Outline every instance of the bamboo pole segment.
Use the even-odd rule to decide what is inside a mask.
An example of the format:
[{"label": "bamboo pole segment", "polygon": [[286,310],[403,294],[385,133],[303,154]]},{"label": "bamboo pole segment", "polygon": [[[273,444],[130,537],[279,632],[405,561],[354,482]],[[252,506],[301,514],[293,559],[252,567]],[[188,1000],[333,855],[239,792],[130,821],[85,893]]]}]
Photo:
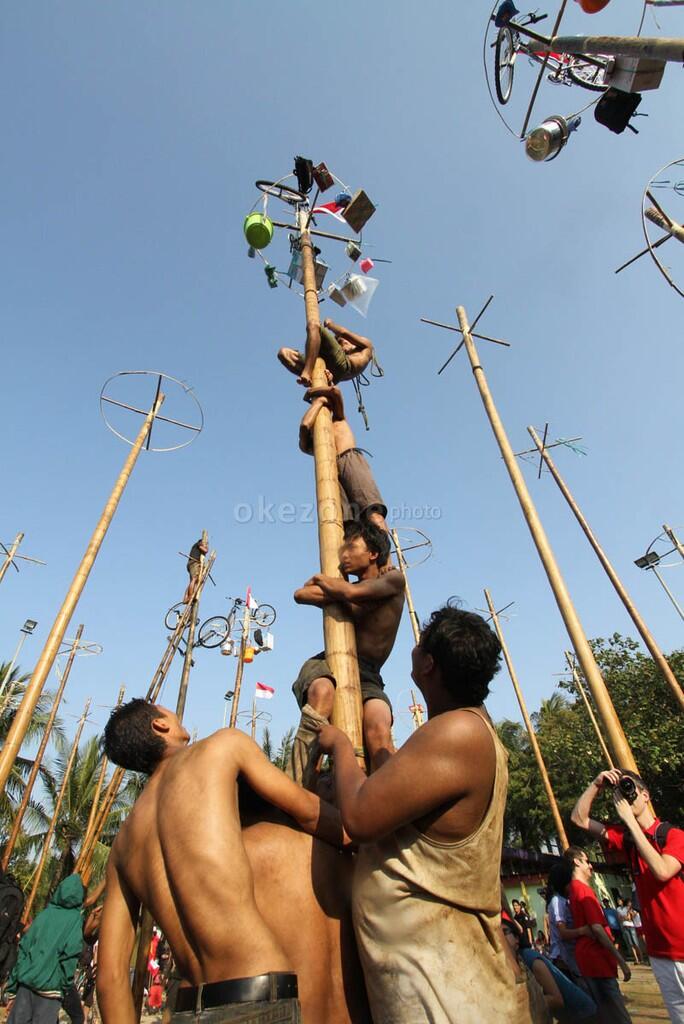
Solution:
[{"label": "bamboo pole segment", "polygon": [[[201,592],[203,586],[202,577],[202,570],[205,560],[204,555],[200,554],[200,574],[197,587],[191,602],[191,607],[187,638],[187,642],[177,702],[176,715],[182,723],[184,713],[192,661],[192,656]],[[207,530],[202,530],[202,539],[205,545],[208,543],[208,537]]]},{"label": "bamboo pole segment", "polygon": [[609,768],[613,769],[615,766],[603,736],[599,725],[578,673],[574,659],[570,651],[565,651],[565,657],[572,674],[574,683],[581,696],[594,729],[601,748]]},{"label": "bamboo pole segment", "polygon": [[0,755],[0,792],[5,788],[13,764],[18,755],[38,701],[84,587],[117,508],[126,485],[164,398],[163,394],[159,393],[143,424],[112,490],[62,605],[58,613],[13,721]]},{"label": "bamboo pole segment", "polygon": [[[332,721],[348,735],[361,765],[363,761],[362,704],[354,627],[350,617],[337,603],[323,607],[323,623],[326,659],[335,677],[336,687]],[[342,516],[337,467],[337,461],[331,414],[327,408],[321,408],[314,424],[313,440],[321,572],[339,578],[339,550],[343,540]],[[307,339],[320,337],[320,322],[312,243],[305,210],[299,210],[298,214],[304,287]],[[317,358],[312,381],[314,387],[326,386],[323,359]]]},{"label": "bamboo pole segment", "polygon": [[422,707],[417,703],[414,689],[410,689],[410,691],[412,702],[412,706],[410,709],[414,722],[414,730],[420,728],[424,722]]},{"label": "bamboo pole segment", "polygon": [[[84,863],[84,855],[89,847],[94,830],[96,820],[99,808],[100,798],[109,762],[107,757],[103,754],[100,774],[98,778],[92,800],[90,814],[81,846],[74,870],[76,873],[80,873]],[[117,708],[121,706],[125,692],[125,687],[121,685],[116,704]]]},{"label": "bamboo pole segment", "polygon": [[410,622],[416,645],[420,640],[420,624],[413,601],[408,579],[407,566],[403,552],[401,548],[396,530],[392,529],[391,534],[395,547],[400,570],[404,580],[405,588],[406,604],[409,614]]},{"label": "bamboo pole segment", "polygon": [[246,648],[248,643],[251,619],[251,611],[246,601],[243,617],[242,629],[234,689],[229,722],[229,728],[235,728],[239,707],[239,703],[244,667],[244,661]]},{"label": "bamboo pole segment", "polygon": [[24,909],[22,920],[25,922],[29,920],[30,914],[37,892],[53,839],[58,817],[70,778],[77,753],[81,735],[91,704],[91,698],[87,698],[84,710],[79,720],[76,732],[65,769],[64,776],[57,797],[54,809],[43,846],[41,856],[34,876],[32,888]]},{"label": "bamboo pole segment", "polygon": [[11,833],[4,850],[1,865],[3,872],[7,868],[21,830],[22,823],[42,761],[52,730],[60,703],[70,674],[84,628],[82,623],[78,628],[70,649],[67,662],[58,686],[47,723],[38,749],[34,757],[33,764],[24,788],[21,802],[16,812]]},{"label": "bamboo pole segment", "polygon": [[23,540],[24,536],[24,532],[18,532],[10,547],[0,568],[0,581],[1,583],[10,565],[13,563],[13,559],[15,554]]},{"label": "bamboo pole segment", "polygon": [[254,741],[256,737],[256,722],[257,718],[256,705],[256,695],[254,695],[252,703],[251,728],[251,739]]},{"label": "bamboo pole segment", "polygon": [[595,553],[626,610],[633,622],[650,654],[664,678],[681,710],[684,710],[684,692],[666,659],[602,548],[548,452],[532,426],[528,426],[527,430],[551,473],[557,485]]},{"label": "bamboo pole segment", "polygon": [[654,207],[650,207],[645,210],[645,217],[650,221],[668,233],[668,237],[673,237],[684,243],[684,227],[666,217],[658,210]]},{"label": "bamboo pole segment", "polygon": [[646,57],[668,62],[684,63],[684,38],[634,37],[606,36],[554,36],[550,38],[538,37],[544,41],[539,43],[538,51],[543,52],[598,56],[607,54],[625,57]]},{"label": "bamboo pole segment", "polygon": [[670,526],[663,524],[663,529],[668,538],[677,550],[681,557],[684,559],[684,547]]},{"label": "bamboo pole segment", "polygon": [[638,768],[585,633],[571,599],[545,532],[512,449],[492,396],[473,340],[470,334],[465,308],[458,306],[457,311],[468,356],[482,401],[526,521],[546,573],[557,604],[598,710],[617,764],[622,768],[638,772]]},{"label": "bamboo pole segment", "polygon": [[517,676],[504,636],[496,610],[489,591],[485,588],[484,593],[491,616],[501,647],[508,671],[518,702],[528,735],[529,739],[550,807],[561,849],[565,850],[570,845],[545,763]]}]

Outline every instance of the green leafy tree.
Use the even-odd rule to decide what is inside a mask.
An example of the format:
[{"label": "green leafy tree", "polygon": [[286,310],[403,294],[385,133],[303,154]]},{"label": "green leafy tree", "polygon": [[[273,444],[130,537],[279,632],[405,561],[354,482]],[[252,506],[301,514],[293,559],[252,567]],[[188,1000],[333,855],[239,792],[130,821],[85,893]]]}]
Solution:
[{"label": "green leafy tree", "polygon": [[[597,639],[591,644],[623,727],[660,817],[676,823],[684,823],[684,799],[680,782],[684,765],[684,717],[652,660],[642,653],[634,640],[615,634],[608,639]],[[571,826],[570,813],[578,796],[602,767],[606,767],[599,744],[583,703],[572,682],[564,682],[531,718],[570,840],[587,843],[587,835]],[[497,727],[500,738],[509,751],[509,791],[505,824],[507,842],[535,848],[555,834],[553,821],[526,732],[518,723],[503,721]],[[614,820],[616,814],[607,793],[595,806],[597,817]],[[684,679],[684,651],[674,651],[668,659],[678,679]]]},{"label": "green leafy tree", "polygon": [[269,730],[267,726],[264,730],[262,745],[262,749],[270,761],[283,771],[285,771],[290,761],[295,732],[295,728],[292,727],[286,731],[281,740],[278,749],[274,754],[273,741]]}]

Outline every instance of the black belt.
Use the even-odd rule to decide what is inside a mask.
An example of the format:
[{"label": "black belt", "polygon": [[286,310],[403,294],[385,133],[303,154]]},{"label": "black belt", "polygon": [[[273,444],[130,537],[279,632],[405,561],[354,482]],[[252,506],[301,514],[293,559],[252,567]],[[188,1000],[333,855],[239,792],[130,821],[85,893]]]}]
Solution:
[{"label": "black belt", "polygon": [[237,1004],[251,1002],[275,1002],[281,999],[298,999],[297,975],[292,973],[274,972],[252,977],[235,979],[211,983],[189,988],[180,988],[176,1003],[176,1012],[181,1012],[213,1008],[227,1004]]}]

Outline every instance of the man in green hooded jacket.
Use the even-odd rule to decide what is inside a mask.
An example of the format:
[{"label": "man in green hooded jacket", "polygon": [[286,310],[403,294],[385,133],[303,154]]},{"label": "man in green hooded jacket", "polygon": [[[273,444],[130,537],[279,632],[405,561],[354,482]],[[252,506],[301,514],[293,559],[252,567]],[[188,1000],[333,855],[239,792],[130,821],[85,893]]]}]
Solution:
[{"label": "man in green hooded jacket", "polygon": [[72,874],[60,883],[47,906],[36,918],[19,943],[18,958],[9,980],[8,991],[17,995],[7,1024],[56,1024],[62,999],[72,984],[83,945],[83,907],[85,891],[80,875]]}]

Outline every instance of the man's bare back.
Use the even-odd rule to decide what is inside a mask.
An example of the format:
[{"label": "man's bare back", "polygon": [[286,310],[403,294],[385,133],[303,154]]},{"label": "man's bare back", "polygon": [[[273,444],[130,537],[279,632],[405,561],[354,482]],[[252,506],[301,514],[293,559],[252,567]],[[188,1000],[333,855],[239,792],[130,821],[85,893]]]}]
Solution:
[{"label": "man's bare back", "polygon": [[[176,740],[161,759],[114,843],[108,867],[107,893],[100,937],[98,989],[104,1024],[134,1021],[133,1008],[128,981],[128,965],[134,942],[139,904],[147,907],[167,938],[182,978],[193,985],[280,972],[298,974],[304,1021],[329,1020],[335,1024],[367,1021],[362,995],[355,1008],[346,1008],[343,963],[363,992],[354,949],[347,947],[341,955],[341,937],[348,892],[344,884],[346,857],[337,850],[285,825],[263,822],[242,831],[238,803],[238,777],[258,796],[293,816],[300,827],[340,844],[342,835],[337,811],[298,787],[268,761],[256,745],[238,730],[223,730],[188,748],[187,735],[170,711],[155,709],[176,731]],[[321,1006],[328,1006],[330,981],[321,987],[318,957],[333,964],[335,1010],[331,1016],[321,1016]],[[303,934],[320,949],[311,965]],[[311,864],[323,865],[317,879]]]}]

